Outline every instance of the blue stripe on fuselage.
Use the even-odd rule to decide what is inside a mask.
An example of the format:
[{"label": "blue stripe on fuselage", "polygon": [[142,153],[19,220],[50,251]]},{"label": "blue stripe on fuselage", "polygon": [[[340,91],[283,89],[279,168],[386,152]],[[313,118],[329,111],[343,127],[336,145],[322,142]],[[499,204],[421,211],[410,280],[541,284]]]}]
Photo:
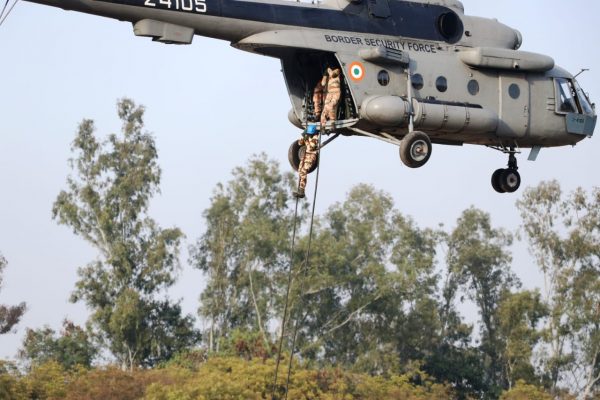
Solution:
[{"label": "blue stripe on fuselage", "polygon": [[[437,41],[445,41],[436,28],[439,15],[452,11],[445,7],[404,1],[390,0],[390,7],[392,16],[388,18],[365,17],[365,14],[358,15],[346,13],[342,11],[320,8],[316,6],[307,7],[303,6],[264,3],[236,0],[205,0],[206,12],[184,11],[181,7],[175,8],[176,0],[170,0],[170,7],[159,0],[96,0],[109,3],[143,7],[148,7],[147,3],[154,4],[154,9],[169,10],[181,12],[284,25],[361,33],[368,33]],[[177,4],[184,2],[188,4],[195,3],[195,0],[177,0]]]}]

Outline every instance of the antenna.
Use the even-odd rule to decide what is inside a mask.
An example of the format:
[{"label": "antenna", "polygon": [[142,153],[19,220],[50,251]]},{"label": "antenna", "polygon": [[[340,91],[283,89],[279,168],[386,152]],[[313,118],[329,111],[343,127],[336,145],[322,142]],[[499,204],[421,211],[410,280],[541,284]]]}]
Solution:
[{"label": "antenna", "polygon": [[590,70],[587,68],[582,68],[580,72],[575,75],[574,78],[576,78],[584,72],[586,72]]}]

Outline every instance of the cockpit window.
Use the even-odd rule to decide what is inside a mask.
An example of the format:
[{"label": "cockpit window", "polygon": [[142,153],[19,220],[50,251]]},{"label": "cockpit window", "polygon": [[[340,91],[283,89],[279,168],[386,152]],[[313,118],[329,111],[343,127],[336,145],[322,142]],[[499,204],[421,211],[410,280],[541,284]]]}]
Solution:
[{"label": "cockpit window", "polygon": [[577,96],[578,99],[584,114],[593,115],[594,111],[592,105],[591,105],[587,96],[583,91],[577,82],[576,80],[575,83],[575,88]]},{"label": "cockpit window", "polygon": [[557,112],[562,113],[580,113],[580,112],[577,106],[576,97],[576,93],[572,81],[564,78],[556,78],[557,102]]}]

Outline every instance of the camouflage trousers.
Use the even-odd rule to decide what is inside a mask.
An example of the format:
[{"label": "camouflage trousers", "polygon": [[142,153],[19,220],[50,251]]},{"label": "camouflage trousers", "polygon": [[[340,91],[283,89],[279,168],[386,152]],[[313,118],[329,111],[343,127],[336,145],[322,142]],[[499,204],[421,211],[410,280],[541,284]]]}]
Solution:
[{"label": "camouflage trousers", "polygon": [[337,107],[340,101],[341,93],[339,89],[337,90],[329,91],[326,96],[324,104],[324,108],[321,115],[321,128],[324,129],[326,122],[332,120],[336,120],[337,115]]},{"label": "camouflage trousers", "polygon": [[323,107],[323,90],[324,90],[323,86],[320,81],[314,89],[313,96],[314,113],[315,115],[316,121],[320,119]]},{"label": "camouflage trousers", "polygon": [[299,175],[299,183],[298,187],[301,192],[304,192],[307,182],[307,176],[310,170],[315,163],[317,158],[317,154],[313,153],[306,153],[301,161],[298,169]]}]

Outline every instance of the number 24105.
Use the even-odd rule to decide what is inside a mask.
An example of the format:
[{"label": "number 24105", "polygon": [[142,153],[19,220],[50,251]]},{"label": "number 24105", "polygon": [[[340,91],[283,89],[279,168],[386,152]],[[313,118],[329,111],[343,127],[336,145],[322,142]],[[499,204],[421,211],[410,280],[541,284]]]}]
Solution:
[{"label": "number 24105", "polygon": [[207,10],[205,0],[145,0],[144,5],[151,7],[155,7],[158,5],[162,8],[166,8],[170,9],[188,11],[193,11],[201,13],[205,13]]}]

